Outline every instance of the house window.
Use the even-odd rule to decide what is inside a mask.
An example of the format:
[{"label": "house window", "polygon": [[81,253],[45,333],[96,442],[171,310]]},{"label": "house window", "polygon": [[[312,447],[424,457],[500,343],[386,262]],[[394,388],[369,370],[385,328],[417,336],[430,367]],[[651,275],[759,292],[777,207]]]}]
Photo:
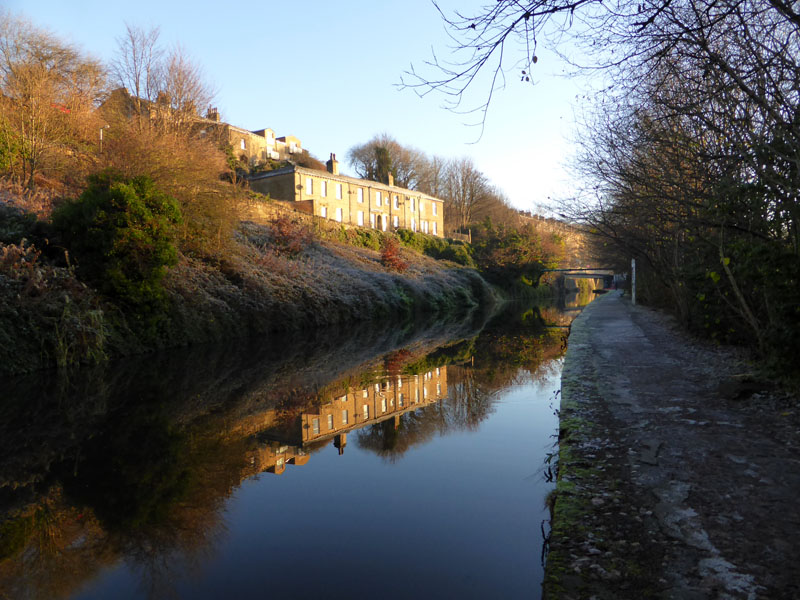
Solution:
[{"label": "house window", "polygon": [[329,414],[327,418],[328,424],[328,428],[329,430],[334,429],[334,419],[333,414]]},{"label": "house window", "polygon": [[394,195],[393,200],[393,206],[395,209],[399,209],[399,199],[398,195]]},{"label": "house window", "polygon": [[358,188],[357,191],[357,200],[360,204],[364,202],[364,196],[363,192],[364,192],[363,188]]},{"label": "house window", "polygon": [[394,217],[393,215],[393,225],[395,228],[399,227],[399,216],[395,215]]},{"label": "house window", "polygon": [[344,409],[343,411],[342,409],[342,424],[344,424],[344,425],[348,424],[348,410]]},{"label": "house window", "polygon": [[375,228],[375,224],[376,220],[375,215],[374,213],[370,213],[370,226],[371,228]]},{"label": "house window", "polygon": [[432,232],[434,235],[438,235],[437,228],[437,224],[438,223],[434,222],[432,224]]},{"label": "house window", "polygon": [[398,396],[398,404],[401,409],[404,405],[404,394],[402,393],[401,392]]},{"label": "house window", "polygon": [[242,150],[246,150],[246,144],[245,139],[242,138],[240,141],[240,149]]},{"label": "house window", "polygon": [[419,209],[420,215],[424,214],[424,204],[423,200],[420,199],[419,205]]},{"label": "house window", "polygon": [[435,217],[438,213],[438,206],[436,202],[432,202],[432,212]]},{"label": "house window", "polygon": [[416,199],[412,197],[410,200],[410,209],[413,213],[416,209]]},{"label": "house window", "polygon": [[358,226],[363,226],[364,224],[364,212],[362,211],[358,211],[357,214],[357,222]]},{"label": "house window", "polygon": [[442,390],[441,384],[437,382],[436,386],[437,392],[437,396],[441,396]]},{"label": "house window", "polygon": [[321,184],[321,189],[320,194],[323,198],[327,196],[327,181],[322,181]]},{"label": "house window", "polygon": [[336,210],[336,214],[335,218],[337,222],[342,222],[343,218],[343,210],[341,207],[337,207]]},{"label": "house window", "polygon": [[327,208],[326,206],[322,206],[320,209],[320,216],[324,218],[327,218]]},{"label": "house window", "polygon": [[376,193],[376,206],[381,206],[381,193],[382,192],[378,191]]},{"label": "house window", "polygon": [[417,228],[416,225],[416,221],[413,217],[411,220],[411,228],[413,232],[416,232]]},{"label": "house window", "polygon": [[364,420],[369,419],[369,405],[363,405],[363,418],[366,419]]},{"label": "house window", "polygon": [[362,397],[364,398],[368,398],[369,394],[368,390],[366,389],[364,389],[362,393]]},{"label": "house window", "polygon": [[387,401],[384,397],[381,402],[381,408],[382,412],[386,412],[387,410]]},{"label": "house window", "polygon": [[337,183],[335,186],[335,191],[336,199],[342,199],[342,184]]},{"label": "house window", "polygon": [[313,180],[310,176],[306,178],[305,192],[308,196],[309,195],[313,194]]},{"label": "house window", "polygon": [[320,422],[319,418],[314,418],[312,421],[312,430],[315,435],[318,435],[320,432]]}]

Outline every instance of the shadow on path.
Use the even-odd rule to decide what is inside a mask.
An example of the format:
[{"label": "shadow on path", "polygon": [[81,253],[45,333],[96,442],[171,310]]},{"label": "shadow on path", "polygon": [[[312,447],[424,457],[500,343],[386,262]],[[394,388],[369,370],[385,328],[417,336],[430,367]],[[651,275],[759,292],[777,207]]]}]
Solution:
[{"label": "shadow on path", "polygon": [[795,565],[800,553],[800,517],[796,497],[800,487],[800,432],[796,404],[765,385],[737,386],[737,376],[748,369],[731,351],[701,345],[676,328],[668,317],[631,303],[615,291],[590,304],[573,323],[562,380],[559,482],[545,583],[546,598],[556,598],[800,598],[800,572]]}]

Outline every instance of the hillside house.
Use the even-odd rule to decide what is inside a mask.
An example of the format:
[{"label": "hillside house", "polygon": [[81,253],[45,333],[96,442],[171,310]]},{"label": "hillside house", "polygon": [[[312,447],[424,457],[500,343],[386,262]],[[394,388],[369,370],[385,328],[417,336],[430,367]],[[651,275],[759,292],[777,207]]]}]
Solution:
[{"label": "hillside house", "polygon": [[344,223],[386,231],[402,228],[443,237],[443,200],[416,191],[394,186],[391,176],[387,184],[340,175],[335,155],[331,154],[330,160],[326,163],[327,171],[320,171],[294,165],[257,175],[250,179],[250,186],[255,191],[269,195],[275,199],[294,203],[297,209],[313,215]]},{"label": "hillside house", "polygon": [[293,136],[276,137],[275,131],[269,128],[252,131],[246,130],[220,121],[219,112],[214,108],[210,108],[205,119],[198,119],[198,126],[202,127],[201,133],[216,135],[220,138],[220,142],[230,144],[236,157],[251,165],[261,164],[269,160],[282,161],[305,152],[299,139]]},{"label": "hillside house", "polygon": [[125,87],[114,89],[100,108],[106,120],[111,121],[118,116],[131,120],[137,113],[153,122],[182,120],[189,130],[203,136],[211,136],[219,146],[230,145],[235,156],[241,161],[251,165],[262,164],[269,160],[281,161],[305,153],[300,140],[293,136],[276,137],[274,130],[267,128],[254,131],[249,131],[221,121],[217,108],[209,108],[205,117],[201,117],[193,107],[180,111],[176,110],[165,96],[161,96],[154,102],[132,96]]}]

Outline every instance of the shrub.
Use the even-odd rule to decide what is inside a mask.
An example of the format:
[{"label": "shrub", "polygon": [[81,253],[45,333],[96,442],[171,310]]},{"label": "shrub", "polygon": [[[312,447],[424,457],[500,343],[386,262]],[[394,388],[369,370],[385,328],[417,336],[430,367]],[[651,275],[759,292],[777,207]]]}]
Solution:
[{"label": "shrub", "polygon": [[178,262],[175,244],[176,225],[181,222],[181,214],[176,200],[156,189],[151,179],[144,177],[125,179],[113,172],[107,171],[90,178],[90,185],[78,200],[66,203],[53,212],[53,226],[63,237],[65,243],[78,262],[79,274],[93,282],[103,291],[129,304],[145,307],[162,304],[164,297],[161,281],[168,267]]},{"label": "shrub", "polygon": [[381,256],[381,262],[386,267],[402,273],[408,268],[408,262],[403,259],[400,254],[400,245],[397,239],[394,237],[387,236],[384,240]]},{"label": "shrub", "polygon": [[182,253],[217,259],[229,253],[234,231],[239,221],[237,202],[232,196],[237,193],[237,188],[220,180],[220,174],[226,172],[225,154],[209,139],[164,135],[155,128],[149,127],[138,129],[133,122],[124,121],[111,125],[102,157],[103,164],[130,179],[142,176],[150,178],[158,189],[177,200],[182,217],[178,232],[178,243]]},{"label": "shrub", "polygon": [[383,235],[380,231],[362,228],[352,229],[342,227],[339,236],[339,241],[349,244],[353,246],[366,248],[377,251],[381,249],[383,242]]},{"label": "shrub", "polygon": [[30,238],[36,226],[36,216],[29,213],[24,213],[14,207],[0,203],[0,243],[11,244],[17,244],[26,238]]},{"label": "shrub", "polygon": [[276,250],[285,255],[292,257],[296,256],[306,249],[313,241],[314,237],[312,231],[303,224],[287,217],[279,217],[273,221],[271,226],[272,234],[272,240]]},{"label": "shrub", "polygon": [[468,267],[474,267],[475,263],[472,257],[470,245],[462,242],[414,232],[406,229],[400,229],[397,233],[400,240],[405,246],[418,251],[438,260],[449,260]]}]

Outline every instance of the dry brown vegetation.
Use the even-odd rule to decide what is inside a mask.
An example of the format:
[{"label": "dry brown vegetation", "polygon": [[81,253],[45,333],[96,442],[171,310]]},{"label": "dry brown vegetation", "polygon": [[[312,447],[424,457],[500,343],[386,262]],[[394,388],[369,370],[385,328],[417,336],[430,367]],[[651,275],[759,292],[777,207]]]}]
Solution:
[{"label": "dry brown vegetation", "polygon": [[[211,94],[199,68],[181,51],[167,53],[159,46],[157,30],[147,32],[128,25],[110,72],[77,49],[20,18],[2,12],[0,19],[0,332],[0,372],[17,373],[51,365],[68,366],[168,346],[285,330],[296,330],[371,319],[402,320],[424,311],[432,314],[468,308],[493,297],[477,272],[424,257],[377,232],[338,229],[288,213],[241,226],[242,207],[253,197],[240,186],[231,185],[225,148],[195,125]],[[129,277],[150,267],[136,262],[150,261],[148,218],[153,225],[157,216],[133,196],[117,196],[101,209],[89,194],[98,179],[123,185],[146,178],[157,192],[177,201],[180,211],[164,240],[166,254],[179,257],[163,265],[167,277],[144,283],[150,296],[166,300],[148,307],[131,297],[114,296],[88,273],[108,272],[108,265],[87,263],[106,259],[80,252],[81,231],[102,235],[105,227],[119,228],[108,235],[134,244],[144,252],[121,261],[116,275],[136,285]],[[106,80],[129,88],[134,93],[106,92]]]},{"label": "dry brown vegetation", "polygon": [[[154,348],[290,330],[303,330],[376,318],[399,322],[420,313],[433,314],[467,310],[494,297],[478,273],[401,248],[399,254],[409,267],[403,275],[382,263],[381,252],[315,236],[304,222],[283,217],[270,224],[242,223],[227,241],[227,251],[214,255],[184,251],[163,280],[168,306],[154,323],[144,323],[135,312],[121,311],[115,302],[78,280],[68,254],[52,245],[43,246],[45,253],[27,241],[0,244],[0,322],[3,338],[0,347],[0,364],[4,373],[24,372],[44,366],[85,363]],[[30,226],[32,221],[23,221],[21,227]]]}]

